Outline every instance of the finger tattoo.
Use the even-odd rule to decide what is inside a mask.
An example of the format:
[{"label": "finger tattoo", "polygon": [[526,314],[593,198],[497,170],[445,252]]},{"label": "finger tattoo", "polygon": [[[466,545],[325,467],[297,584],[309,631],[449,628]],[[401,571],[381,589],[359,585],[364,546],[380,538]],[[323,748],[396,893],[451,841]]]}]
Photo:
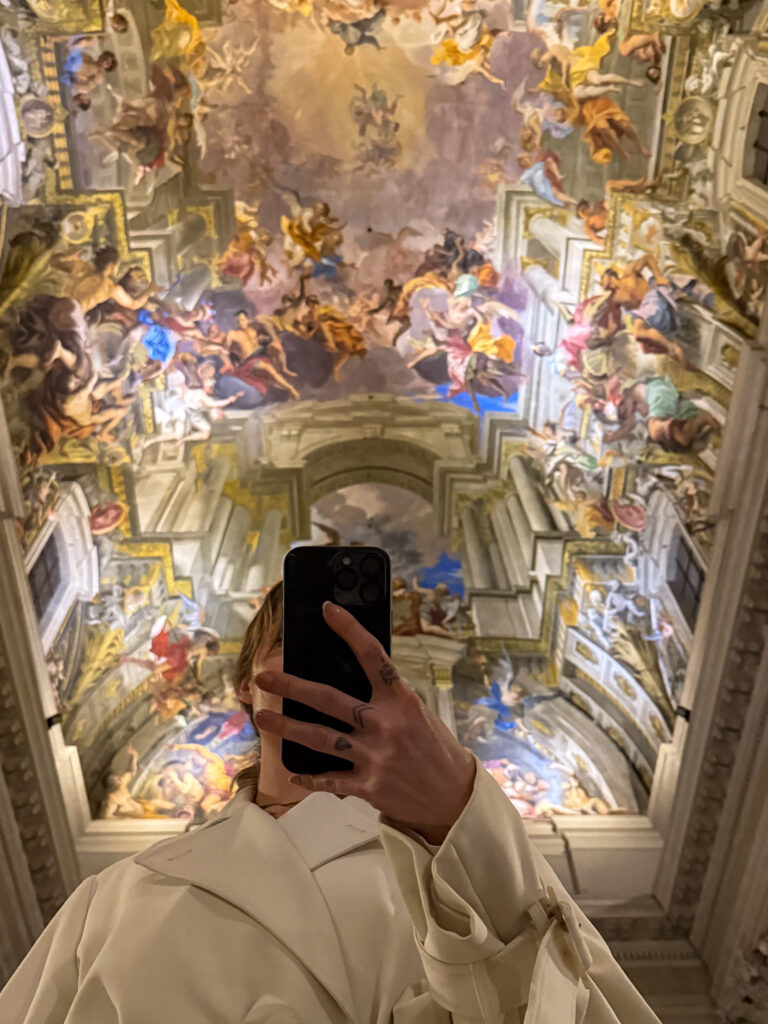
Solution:
[{"label": "finger tattoo", "polygon": [[370,704],[358,704],[353,710],[353,717],[355,724],[359,729],[363,729],[363,721],[362,717],[364,712],[370,710],[375,710]]},{"label": "finger tattoo", "polygon": [[399,678],[399,674],[396,668],[387,658],[382,659],[382,664],[380,672],[380,677],[383,683],[387,686],[391,686]]},{"label": "finger tattoo", "polygon": [[339,736],[335,742],[334,747],[337,750],[346,750],[351,749],[351,743],[343,736]]}]

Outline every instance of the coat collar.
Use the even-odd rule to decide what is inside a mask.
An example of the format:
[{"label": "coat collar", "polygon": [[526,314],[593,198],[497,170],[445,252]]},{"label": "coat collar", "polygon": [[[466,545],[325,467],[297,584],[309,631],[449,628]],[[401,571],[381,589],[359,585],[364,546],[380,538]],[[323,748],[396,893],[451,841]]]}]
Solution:
[{"label": "coat collar", "polygon": [[323,896],[312,874],[316,868],[354,849],[379,839],[379,814],[363,800],[354,797],[340,798],[328,793],[312,793],[278,821],[254,803],[255,788],[242,788],[214,819],[193,832],[158,843],[133,858],[135,862],[155,872],[196,885],[234,905],[260,923],[296,955],[332,997],[350,1020],[356,1018],[350,983],[335,927]]}]

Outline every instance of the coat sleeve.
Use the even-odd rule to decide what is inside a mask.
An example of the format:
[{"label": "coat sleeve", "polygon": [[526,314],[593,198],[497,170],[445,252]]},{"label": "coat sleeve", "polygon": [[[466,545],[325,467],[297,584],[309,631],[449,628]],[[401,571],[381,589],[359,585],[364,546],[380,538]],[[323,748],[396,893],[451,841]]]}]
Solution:
[{"label": "coat sleeve", "polygon": [[46,927],[0,993],[0,1021],[16,1024],[60,1024],[66,1019],[78,988],[79,971],[78,952],[92,895],[97,883],[97,875],[85,879],[72,893]]},{"label": "coat sleeve", "polygon": [[524,1018],[526,1024],[661,1024],[615,961],[604,940],[567,893],[551,867],[531,845],[521,818],[506,796],[478,760],[473,794],[442,845],[435,851],[418,838],[380,819],[382,842],[414,926],[414,933],[434,1002],[449,1011],[454,1024],[513,1024]]}]

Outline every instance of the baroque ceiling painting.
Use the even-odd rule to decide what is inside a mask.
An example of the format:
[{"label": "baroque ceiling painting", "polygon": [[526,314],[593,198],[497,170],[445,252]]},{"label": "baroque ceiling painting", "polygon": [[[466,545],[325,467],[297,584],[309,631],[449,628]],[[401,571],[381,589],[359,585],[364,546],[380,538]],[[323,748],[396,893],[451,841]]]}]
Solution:
[{"label": "baroque ceiling painting", "polygon": [[757,212],[768,180],[767,89],[744,91],[742,124],[717,116],[720,97],[739,91],[765,47],[759,13],[748,3],[697,0],[3,0],[0,4],[0,370],[3,457],[13,459],[25,512],[15,523],[66,744],[76,749],[92,818],[204,820],[227,803],[231,779],[257,739],[231,684],[241,638],[292,544],[377,544],[392,555],[394,656],[409,681],[492,773],[524,817],[644,813],[661,745],[671,737],[713,542],[709,506],[740,351],[756,334],[768,281],[767,229]]}]

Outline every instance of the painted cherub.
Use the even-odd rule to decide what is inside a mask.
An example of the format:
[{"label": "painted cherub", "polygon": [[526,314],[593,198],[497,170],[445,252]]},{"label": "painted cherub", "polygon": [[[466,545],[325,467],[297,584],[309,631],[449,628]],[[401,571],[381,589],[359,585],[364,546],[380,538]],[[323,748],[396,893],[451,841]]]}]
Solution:
[{"label": "painted cherub", "polygon": [[227,92],[238,87],[248,94],[252,94],[252,90],[243,79],[246,71],[253,63],[252,59],[261,42],[258,35],[249,47],[243,46],[234,47],[229,40],[225,40],[219,52],[209,46],[207,50],[207,65],[205,74],[201,81],[201,85]]}]

